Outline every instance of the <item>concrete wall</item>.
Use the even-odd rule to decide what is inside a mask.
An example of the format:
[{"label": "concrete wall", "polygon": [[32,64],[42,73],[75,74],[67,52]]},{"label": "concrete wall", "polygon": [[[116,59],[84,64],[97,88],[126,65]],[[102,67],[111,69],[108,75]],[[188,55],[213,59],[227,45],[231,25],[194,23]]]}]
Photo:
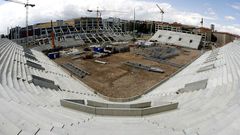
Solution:
[{"label": "concrete wall", "polygon": [[100,115],[115,116],[142,116],[142,110],[140,109],[124,109],[120,108],[122,109],[114,108],[96,108],[96,115]]},{"label": "concrete wall", "polygon": [[58,90],[59,89],[58,86],[54,85],[56,84],[51,83],[41,80],[33,78],[32,80],[33,84],[38,86],[52,89]]},{"label": "concrete wall", "polygon": [[80,104],[73,102],[65,100],[60,100],[60,102],[61,106],[62,106],[76,110],[88,113],[95,114],[96,114],[96,108],[94,107],[89,106],[85,106],[85,104]]},{"label": "concrete wall", "polygon": [[220,33],[216,32],[212,34],[215,36],[216,36],[217,40],[217,44],[221,46],[222,46],[235,40],[236,37],[230,34],[226,33]]},{"label": "concrete wall", "polygon": [[[65,107],[80,111],[97,115],[101,115],[116,116],[140,116],[149,115],[166,111],[171,111],[169,110],[177,109],[178,105],[178,103],[170,103],[158,106],[145,108],[114,108],[98,107],[94,107],[83,104],[80,101],[80,104],[73,102],[70,100],[60,100],[60,104]],[[99,104],[97,105],[101,105],[103,104]]]},{"label": "concrete wall", "polygon": [[195,49],[198,49],[200,45],[202,37],[199,35],[190,34],[178,32],[169,31],[165,30],[158,30],[155,34],[150,40],[151,41],[158,41],[158,42],[166,44],[179,46],[184,47]]},{"label": "concrete wall", "polygon": [[102,103],[89,100],[87,100],[87,105],[90,106],[97,107],[112,108],[144,108],[151,107],[151,102],[147,102],[134,104],[114,104]]},{"label": "concrete wall", "polygon": [[167,111],[173,110],[178,108],[178,103],[170,103],[172,104],[168,104],[155,107],[151,108],[143,109],[142,112],[142,116],[147,115],[159,113]]}]

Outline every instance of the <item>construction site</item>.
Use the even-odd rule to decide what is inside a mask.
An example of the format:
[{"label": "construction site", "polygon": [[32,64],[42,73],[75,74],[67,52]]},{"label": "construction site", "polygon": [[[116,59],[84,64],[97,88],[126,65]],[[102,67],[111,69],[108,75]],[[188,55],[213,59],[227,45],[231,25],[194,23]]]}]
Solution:
[{"label": "construction site", "polygon": [[128,98],[138,96],[146,93],[156,86],[165,81],[177,72],[183,68],[193,60],[200,56],[200,51],[196,50],[189,49],[185,49],[163,45],[144,46],[132,44],[127,43],[122,45],[107,45],[104,47],[97,47],[89,48],[79,47],[72,49],[65,49],[61,54],[60,58],[53,60],[64,68],[73,76],[79,79],[93,89],[95,93],[99,93],[107,97],[116,98]]},{"label": "construction site", "polygon": [[[172,29],[166,29],[162,23],[157,23],[154,29],[152,24],[148,31],[156,31],[154,35],[150,34],[145,34],[145,36],[139,36],[134,32],[126,31],[126,22],[125,22],[115,18],[109,19],[101,19],[101,13],[106,11],[96,9],[98,10],[87,10],[87,12],[93,12],[97,14],[97,17],[82,17],[64,21],[59,20],[41,24],[37,24],[29,27],[26,34],[26,29],[20,29],[16,28],[12,30],[11,36],[12,40],[20,44],[24,44],[28,43],[29,48],[42,52],[48,57],[53,60],[72,76],[78,79],[89,87],[97,94],[107,98],[120,99],[125,99],[138,97],[149,92],[156,87],[160,85],[174,75],[201,55],[201,48],[206,47],[213,48],[212,44],[206,45],[206,33],[195,33],[183,31],[176,31],[176,27],[169,27]],[[134,31],[136,25],[135,21],[132,26]],[[25,35],[28,35],[27,40],[26,39]],[[161,9],[157,4],[157,7],[161,10]]]},{"label": "construction site", "polygon": [[[180,24],[176,22],[171,24],[163,21],[165,12],[157,3],[156,7],[160,12],[161,18],[160,22],[147,21],[133,20],[125,20],[118,18],[102,18],[102,13],[110,12],[126,14],[126,12],[113,10],[87,9],[86,12],[96,14],[96,17],[82,17],[65,20],[59,20],[42,23],[38,23],[24,28],[16,27],[11,29],[8,36],[13,41],[24,46],[43,53],[57,64],[70,75],[87,85],[94,93],[108,99],[134,99],[150,92],[175,75],[202,55],[205,51],[214,49],[234,40],[235,36],[231,34],[215,33],[215,26],[211,25],[211,29],[202,27],[205,20],[201,19],[201,27],[197,27],[188,25]],[[25,7],[34,7],[34,4],[29,4]],[[16,3],[14,0],[9,2]],[[221,40],[223,37],[225,40]],[[24,4],[26,3],[17,3]],[[134,14],[135,17],[135,9]]]},{"label": "construction site", "polygon": [[[218,32],[212,23],[209,28],[204,26],[205,19],[196,13],[192,19],[199,22],[199,26],[164,21],[164,15],[168,16],[175,13],[179,13],[166,3],[157,4],[152,1],[129,0],[142,6],[142,8],[134,8],[132,18],[130,20],[113,17],[103,17],[103,13],[126,14],[123,16],[130,16],[129,12],[109,9],[114,6],[110,3],[111,7],[106,7],[91,9],[86,1],[78,0],[84,7],[81,11],[82,16],[72,18],[70,14],[67,20],[50,19],[45,22],[41,22],[29,25],[28,14],[32,12],[30,9],[41,4],[41,8],[47,8],[43,5],[49,3],[37,1],[36,5],[28,1],[24,2],[13,0],[5,0],[6,2],[0,2],[0,8],[2,3],[11,7],[10,3],[23,6],[26,10],[26,27],[12,27],[6,35],[1,35],[0,44],[0,135],[77,135],[81,134],[86,135],[240,135],[240,120],[239,116],[240,110],[239,102],[240,94],[240,36],[225,32]],[[145,12],[147,5],[151,7],[146,14],[150,17],[150,13],[158,13],[159,21],[136,20],[136,13]],[[71,2],[75,6],[77,1],[62,1],[64,5]],[[185,20],[185,15],[188,16],[188,12],[184,12],[183,16],[177,17]],[[126,6],[127,0],[120,1]],[[60,8],[58,4],[54,4],[54,8]],[[194,7],[190,3],[184,4]]]},{"label": "construction site", "polygon": [[[32,44],[28,47],[42,52],[60,66],[73,77],[79,80],[89,87],[96,94],[108,99],[133,99],[152,91],[156,87],[160,85],[179,72],[196,59],[205,51],[217,47],[216,43],[211,42],[213,34],[208,33],[213,32],[214,27],[207,31],[199,31],[196,27],[193,31],[191,26],[168,25],[162,21],[153,23],[147,29],[142,30],[140,25],[138,30],[135,30],[138,25],[137,21],[129,22],[116,18],[111,18],[105,19],[101,18],[102,12],[113,12],[106,10],[89,10],[87,12],[92,13],[96,13],[97,17],[83,17],[67,20],[60,20],[37,24],[31,26],[26,29],[13,28],[10,34],[12,40],[20,44]],[[148,33],[143,36],[140,36],[134,31],[144,31]],[[157,6],[163,18],[164,13],[158,4]],[[113,11],[117,13],[122,11]],[[26,41],[26,34],[28,36]],[[155,34],[151,33],[155,31]]]}]

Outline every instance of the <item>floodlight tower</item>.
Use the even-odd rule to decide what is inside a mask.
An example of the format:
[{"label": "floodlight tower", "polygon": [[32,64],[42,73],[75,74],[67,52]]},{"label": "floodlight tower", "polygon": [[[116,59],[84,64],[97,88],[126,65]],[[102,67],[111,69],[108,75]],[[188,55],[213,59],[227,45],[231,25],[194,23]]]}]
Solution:
[{"label": "floodlight tower", "polygon": [[15,0],[4,0],[6,1],[15,3],[24,5],[24,6],[26,9],[26,45],[28,45],[28,35],[29,37],[28,28],[28,21],[29,7],[35,7],[35,4],[29,4],[29,0],[26,0],[26,3]]},{"label": "floodlight tower", "polygon": [[161,21],[163,24],[163,19],[165,12],[157,3],[156,5],[160,11],[161,17]]}]

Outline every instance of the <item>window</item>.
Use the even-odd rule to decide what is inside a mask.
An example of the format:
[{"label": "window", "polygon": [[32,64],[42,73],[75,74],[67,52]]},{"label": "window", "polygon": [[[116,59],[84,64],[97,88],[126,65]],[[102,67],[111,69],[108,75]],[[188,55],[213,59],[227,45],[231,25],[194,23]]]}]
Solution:
[{"label": "window", "polygon": [[172,38],[171,35],[168,39],[170,40]]},{"label": "window", "polygon": [[179,38],[179,41],[183,40],[181,39],[183,38]]},{"label": "window", "polygon": [[162,36],[163,35],[159,35],[158,38],[161,38]]},{"label": "window", "polygon": [[192,41],[194,40],[190,40],[190,43],[194,42]]}]

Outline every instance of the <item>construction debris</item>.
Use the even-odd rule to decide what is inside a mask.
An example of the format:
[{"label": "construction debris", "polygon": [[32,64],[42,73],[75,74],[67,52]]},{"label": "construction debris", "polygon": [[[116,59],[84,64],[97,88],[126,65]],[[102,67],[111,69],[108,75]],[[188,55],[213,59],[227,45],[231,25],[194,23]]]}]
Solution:
[{"label": "construction debris", "polygon": [[82,56],[75,56],[70,59],[75,60],[82,58]]},{"label": "construction debris", "polygon": [[91,52],[85,52],[85,54],[82,54],[81,57],[83,59],[91,59],[95,57],[92,55],[95,55]]},{"label": "construction debris", "polygon": [[162,73],[164,73],[164,70],[161,69],[156,67],[147,66],[142,64],[131,62],[126,62],[123,64],[125,64],[132,67],[141,69],[153,72]]},{"label": "construction debris", "polygon": [[169,61],[155,58],[149,57],[145,57],[145,59],[158,62],[159,63],[165,64],[175,67],[180,68],[184,66],[184,65],[177,64]]},{"label": "construction debris", "polygon": [[116,45],[109,45],[105,43],[101,45],[94,45],[90,46],[93,50],[95,53],[106,53],[110,54],[119,53],[129,52],[130,51],[130,47],[126,45],[120,45],[122,46]]},{"label": "construction debris", "polygon": [[112,42],[111,45],[126,45],[130,42]]},{"label": "construction debris", "polygon": [[139,41],[135,42],[135,46],[136,45],[144,47],[150,47],[154,45],[154,42],[151,42],[143,40],[137,40]]},{"label": "construction debris", "polygon": [[130,51],[130,47],[128,46],[114,46],[112,49],[112,53],[120,53],[129,52]]},{"label": "construction debris", "polygon": [[97,60],[94,61],[94,62],[102,64],[108,64],[108,63],[103,61]]},{"label": "construction debris", "polygon": [[77,67],[70,63],[68,63],[66,64],[61,65],[68,70],[73,74],[80,78],[84,78],[86,75],[90,75],[91,74],[83,70],[78,67]]},{"label": "construction debris", "polygon": [[79,50],[74,48],[70,49],[67,53],[68,55],[72,55],[72,56],[76,55],[80,55],[81,54]]},{"label": "construction debris", "polygon": [[149,53],[150,57],[156,58],[164,60],[175,56],[179,55],[179,50],[178,52],[177,48],[173,48],[169,47],[161,48],[157,47],[159,48],[148,48],[147,50]]},{"label": "construction debris", "polygon": [[95,58],[103,58],[109,56],[109,54],[107,53],[96,53],[92,56]]},{"label": "construction debris", "polygon": [[177,56],[181,53],[180,52],[177,48],[173,47],[159,46],[157,47],[152,47],[141,49],[143,48],[138,49],[135,53],[139,55],[141,55],[145,57],[150,57],[163,60],[172,58],[173,57]]}]

